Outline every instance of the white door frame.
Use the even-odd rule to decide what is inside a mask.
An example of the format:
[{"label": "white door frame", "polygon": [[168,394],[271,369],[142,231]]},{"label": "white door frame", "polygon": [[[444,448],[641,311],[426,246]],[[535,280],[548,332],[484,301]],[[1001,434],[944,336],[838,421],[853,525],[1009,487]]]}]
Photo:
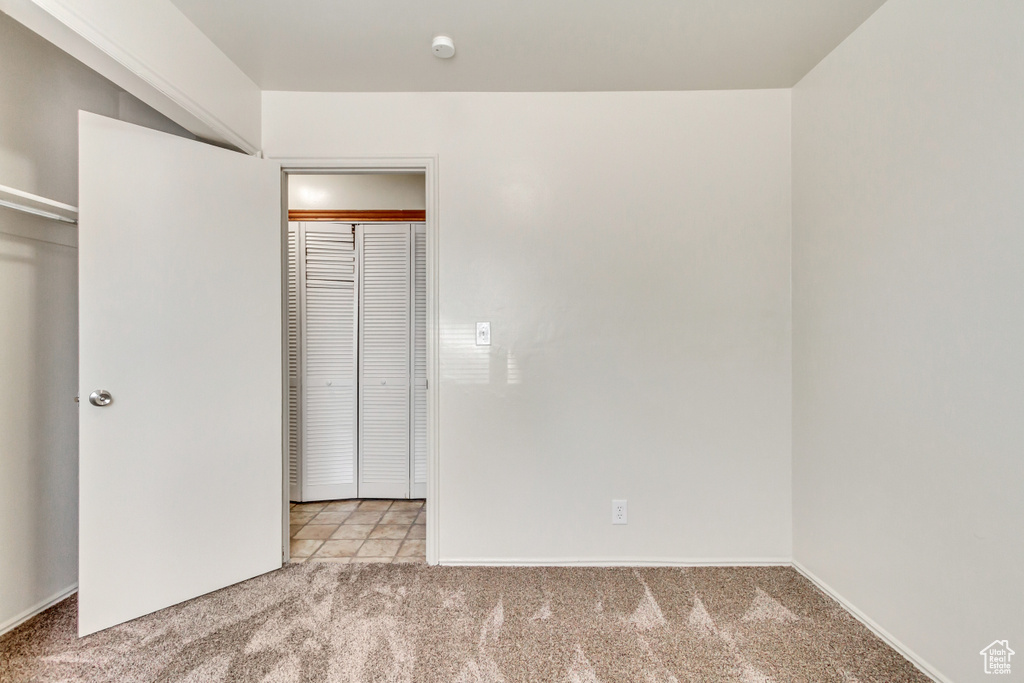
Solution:
[{"label": "white door frame", "polygon": [[[439,505],[439,357],[438,280],[439,231],[438,160],[436,155],[412,155],[408,156],[344,157],[337,158],[283,157],[266,157],[281,164],[284,184],[282,215],[282,258],[287,259],[287,174],[350,174],[422,172],[425,176],[426,238],[427,242],[426,271],[427,303],[427,498],[429,509],[426,526],[426,560],[428,564],[438,564],[440,527]],[[282,457],[284,471],[283,504],[284,525],[283,556],[287,562],[289,551],[289,528],[288,445],[287,412],[282,415],[284,434]],[[282,357],[282,372],[287,373],[286,358]]]}]

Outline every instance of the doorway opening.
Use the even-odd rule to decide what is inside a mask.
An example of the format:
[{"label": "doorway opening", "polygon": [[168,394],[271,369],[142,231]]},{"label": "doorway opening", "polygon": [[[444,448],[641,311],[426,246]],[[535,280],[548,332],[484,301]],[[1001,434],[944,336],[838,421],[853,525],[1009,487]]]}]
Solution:
[{"label": "doorway opening", "polygon": [[429,284],[427,201],[428,170],[335,168],[285,170],[287,225],[285,245],[286,471],[288,533],[286,556],[290,561],[371,562],[425,562],[428,556],[427,521],[433,502],[428,500],[428,458],[430,441],[428,375],[434,302]]}]

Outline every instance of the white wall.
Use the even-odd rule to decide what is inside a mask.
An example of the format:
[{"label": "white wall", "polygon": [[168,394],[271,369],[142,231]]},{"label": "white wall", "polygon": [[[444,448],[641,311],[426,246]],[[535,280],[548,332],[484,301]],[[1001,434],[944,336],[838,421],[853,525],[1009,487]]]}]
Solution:
[{"label": "white wall", "polygon": [[[39,606],[72,588],[77,580],[77,409],[73,399],[77,391],[77,236],[74,228],[0,207],[0,376],[4,385],[0,395],[0,633]],[[0,184],[77,205],[77,113],[79,108],[180,134],[184,131],[8,17],[0,13],[0,161]]]},{"label": "white wall", "polygon": [[[440,556],[442,561],[483,560],[788,560],[790,553],[790,91],[662,93],[586,93],[264,94],[264,150],[271,157],[343,157],[437,153],[439,161],[440,241]],[[629,499],[628,526],[610,525],[611,499]],[[474,346],[474,322],[491,321],[493,346]]]},{"label": "white wall", "polygon": [[1007,639],[1019,653],[1024,642],[1024,234],[1024,4],[1016,0],[891,0],[796,86],[793,94],[794,236],[794,557],[950,681],[985,680],[979,651],[995,639]]},{"label": "white wall", "polygon": [[378,173],[374,174],[318,174],[314,175],[290,174],[288,180],[289,209],[381,210],[425,210],[425,176],[421,173]]}]

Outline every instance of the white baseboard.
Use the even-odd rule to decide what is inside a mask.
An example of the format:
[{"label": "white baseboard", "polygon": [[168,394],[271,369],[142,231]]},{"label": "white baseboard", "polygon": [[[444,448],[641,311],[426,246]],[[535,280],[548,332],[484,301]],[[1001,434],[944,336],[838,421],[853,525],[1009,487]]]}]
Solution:
[{"label": "white baseboard", "polygon": [[941,674],[937,669],[904,645],[898,640],[800,563],[794,560],[792,564],[794,569],[814,584],[827,595],[833,599],[884,642],[895,650],[923,673],[939,683],[954,683],[951,679]]},{"label": "white baseboard", "polygon": [[33,617],[74,594],[78,589],[77,581],[76,583],[56,594],[27,609],[4,622],[0,623],[0,635],[7,633]]},{"label": "white baseboard", "polygon": [[642,557],[630,558],[617,557],[613,558],[448,558],[439,558],[439,564],[447,566],[583,566],[616,567],[648,566],[695,567],[791,566],[791,558],[646,558]]}]

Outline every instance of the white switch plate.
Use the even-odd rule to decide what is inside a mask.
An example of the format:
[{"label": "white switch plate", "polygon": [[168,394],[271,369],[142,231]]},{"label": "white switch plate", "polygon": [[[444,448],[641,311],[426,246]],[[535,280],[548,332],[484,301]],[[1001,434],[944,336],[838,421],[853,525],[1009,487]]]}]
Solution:
[{"label": "white switch plate", "polygon": [[478,322],[476,325],[476,345],[481,346],[489,346],[491,343],[491,331],[489,322]]},{"label": "white switch plate", "polygon": [[612,524],[620,524],[624,525],[627,524],[627,500],[612,500]]}]

